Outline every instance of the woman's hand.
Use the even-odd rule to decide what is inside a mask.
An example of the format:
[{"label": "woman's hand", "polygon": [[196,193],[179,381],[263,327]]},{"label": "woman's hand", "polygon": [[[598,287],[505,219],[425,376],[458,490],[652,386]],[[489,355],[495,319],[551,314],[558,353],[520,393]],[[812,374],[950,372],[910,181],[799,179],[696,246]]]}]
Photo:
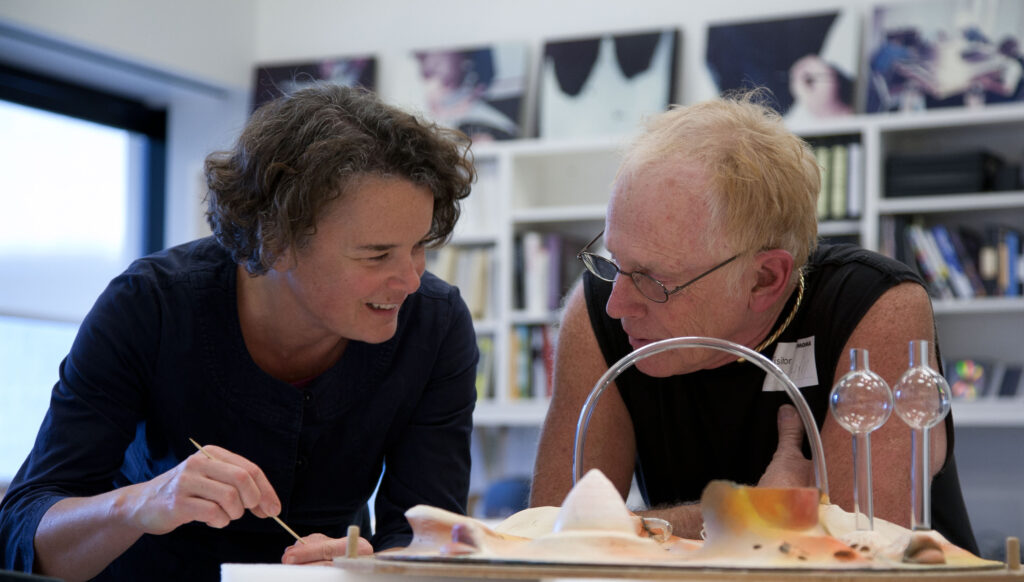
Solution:
[{"label": "woman's hand", "polygon": [[[321,565],[332,565],[334,557],[345,556],[347,552],[347,538],[336,539],[328,537],[322,534],[316,533],[302,538],[305,543],[297,542],[286,549],[282,557],[282,564]],[[360,537],[358,541],[358,555],[373,555],[373,549],[368,540]]]},{"label": "woman's hand", "polygon": [[159,534],[167,533],[188,522],[199,521],[216,528],[222,528],[243,515],[246,509],[261,518],[279,514],[281,507],[280,501],[262,470],[249,460],[220,447],[208,446],[192,455],[170,470],[149,481],[124,488],[124,502],[130,513],[131,519],[144,533]]}]

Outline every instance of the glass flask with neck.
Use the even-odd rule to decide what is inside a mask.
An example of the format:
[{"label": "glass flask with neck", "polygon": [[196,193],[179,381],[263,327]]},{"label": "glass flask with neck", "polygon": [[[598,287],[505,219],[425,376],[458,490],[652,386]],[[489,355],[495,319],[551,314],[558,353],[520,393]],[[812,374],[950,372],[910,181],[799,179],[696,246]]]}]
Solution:
[{"label": "glass flask with neck", "polygon": [[912,530],[931,530],[929,430],[944,419],[950,411],[950,390],[946,379],[929,365],[931,346],[928,340],[914,340],[909,343],[909,366],[894,388],[894,402],[896,414],[912,429],[911,486]]},{"label": "glass flask with neck", "polygon": [[830,393],[829,404],[832,415],[839,425],[852,434],[853,484],[854,511],[857,530],[873,530],[873,507],[870,433],[881,427],[890,418],[893,408],[893,397],[888,385],[879,375],[870,370],[867,349],[850,349],[850,371],[838,380]]}]

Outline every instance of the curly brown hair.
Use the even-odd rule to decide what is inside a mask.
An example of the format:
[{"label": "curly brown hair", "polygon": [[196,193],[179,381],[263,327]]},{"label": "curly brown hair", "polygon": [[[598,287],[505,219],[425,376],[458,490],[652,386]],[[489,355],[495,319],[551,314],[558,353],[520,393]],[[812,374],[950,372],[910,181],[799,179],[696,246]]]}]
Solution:
[{"label": "curly brown hair", "polygon": [[468,137],[458,131],[444,128],[388,105],[367,90],[320,83],[271,101],[255,111],[232,150],[211,153],[205,160],[207,220],[218,243],[253,275],[265,274],[288,248],[304,248],[315,233],[318,219],[327,204],[343,195],[359,178],[369,175],[402,178],[429,189],[434,195],[433,219],[427,241],[429,246],[439,246],[448,240],[460,214],[460,201],[468,195],[475,175]]}]

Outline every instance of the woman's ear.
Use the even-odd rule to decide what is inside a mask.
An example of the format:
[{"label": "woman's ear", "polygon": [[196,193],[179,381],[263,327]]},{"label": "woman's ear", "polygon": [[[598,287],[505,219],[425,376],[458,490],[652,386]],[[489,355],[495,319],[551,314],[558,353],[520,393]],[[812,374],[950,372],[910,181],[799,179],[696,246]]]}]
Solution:
[{"label": "woman's ear", "polygon": [[785,298],[790,288],[789,284],[794,265],[794,259],[789,252],[779,249],[773,249],[760,252],[755,256],[756,279],[750,294],[749,303],[750,309],[755,312],[762,312],[772,307],[781,298]]}]

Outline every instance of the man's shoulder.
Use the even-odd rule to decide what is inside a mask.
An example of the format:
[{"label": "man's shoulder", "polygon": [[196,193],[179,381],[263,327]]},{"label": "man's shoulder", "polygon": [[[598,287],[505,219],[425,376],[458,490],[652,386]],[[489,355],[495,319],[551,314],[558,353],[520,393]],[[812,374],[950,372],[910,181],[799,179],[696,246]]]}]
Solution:
[{"label": "man's shoulder", "polygon": [[820,244],[809,261],[809,267],[811,271],[873,271],[883,276],[901,281],[910,280],[918,280],[919,276],[915,270],[902,262],[877,252],[869,250],[854,244],[845,243],[841,244]]}]

